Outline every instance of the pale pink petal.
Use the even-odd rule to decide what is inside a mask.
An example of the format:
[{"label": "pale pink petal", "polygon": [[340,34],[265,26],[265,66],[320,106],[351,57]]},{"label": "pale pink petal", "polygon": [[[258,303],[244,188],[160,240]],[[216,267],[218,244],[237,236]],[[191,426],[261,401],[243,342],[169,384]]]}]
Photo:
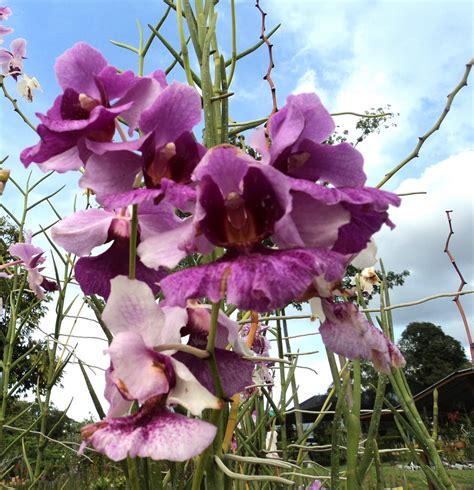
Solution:
[{"label": "pale pink petal", "polygon": [[186,218],[180,225],[173,229],[147,239],[141,242],[136,252],[145,266],[156,269],[160,267],[174,268],[177,264],[189,254],[198,250],[202,253],[208,253],[214,248],[208,241],[204,239],[198,242],[195,236],[195,224],[193,218]]},{"label": "pale pink petal", "polygon": [[26,47],[27,41],[23,38],[18,38],[14,40],[13,40],[11,44],[11,49],[13,54],[15,58],[25,58],[26,56]]},{"label": "pale pink petal", "polygon": [[160,344],[162,336],[161,332],[165,324],[165,316],[159,305],[158,305],[150,288],[146,283],[123,276],[117,276],[111,280],[111,291],[106,306],[103,311],[102,318],[112,333],[116,334],[129,331],[137,333],[141,335],[146,345],[152,347]]},{"label": "pale pink petal", "polygon": [[373,266],[377,261],[377,247],[374,240],[370,240],[365,249],[358,253],[350,264],[359,269],[364,269]]},{"label": "pale pink petal", "polygon": [[137,400],[141,403],[152,397],[168,393],[170,387],[169,382],[173,375],[169,358],[154,351],[146,346],[142,337],[139,333],[130,331],[118,333],[114,338],[108,350],[114,369],[111,373],[111,378],[125,398],[132,400]]},{"label": "pale pink petal", "polygon": [[66,250],[79,256],[86,256],[96,247],[103,244],[107,241],[110,226],[116,214],[100,209],[89,209],[87,210],[78,212],[65,218],[52,227],[52,237],[54,241],[60,245]]}]

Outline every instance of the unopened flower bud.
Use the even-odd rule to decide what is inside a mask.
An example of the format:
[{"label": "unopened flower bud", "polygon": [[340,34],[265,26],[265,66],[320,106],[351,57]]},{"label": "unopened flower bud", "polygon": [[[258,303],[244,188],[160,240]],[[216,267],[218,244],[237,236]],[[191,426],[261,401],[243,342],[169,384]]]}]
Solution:
[{"label": "unopened flower bud", "polygon": [[0,169],[0,195],[2,195],[7,182],[10,174],[10,170],[8,169]]}]

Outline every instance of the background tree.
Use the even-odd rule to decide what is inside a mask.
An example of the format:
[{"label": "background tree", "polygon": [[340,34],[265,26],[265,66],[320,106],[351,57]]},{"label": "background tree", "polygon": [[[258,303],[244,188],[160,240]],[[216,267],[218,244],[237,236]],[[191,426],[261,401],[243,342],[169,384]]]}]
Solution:
[{"label": "background tree", "polygon": [[402,334],[398,344],[407,362],[405,374],[410,387],[414,394],[430,386],[453,372],[471,366],[460,342],[443,332],[441,327],[428,322],[413,322],[408,325]]},{"label": "background tree", "polygon": [[[412,322],[404,330],[399,341],[398,345],[406,360],[405,376],[411,390],[414,395],[427,388],[453,372],[470,366],[461,343],[451,336],[444,333],[441,327],[428,322]],[[361,362],[361,380],[363,392],[363,403],[369,407],[373,404],[375,393],[373,388],[377,383],[378,375],[370,362]],[[391,384],[386,385],[386,396],[394,402],[397,402]]]}]

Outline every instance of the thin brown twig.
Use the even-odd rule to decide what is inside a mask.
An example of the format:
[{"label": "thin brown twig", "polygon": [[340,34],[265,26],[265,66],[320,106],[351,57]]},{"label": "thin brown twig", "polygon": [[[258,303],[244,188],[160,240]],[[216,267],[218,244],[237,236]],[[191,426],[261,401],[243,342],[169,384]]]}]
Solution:
[{"label": "thin brown twig", "polygon": [[274,45],[270,43],[266,34],[265,20],[267,13],[260,7],[259,0],[256,0],[255,6],[261,14],[262,19],[261,24],[261,33],[260,40],[261,38],[268,47],[269,59],[269,63],[267,71],[263,79],[267,81],[270,87],[272,96],[272,111],[269,116],[269,117],[278,111],[277,101],[276,94],[276,88],[271,76],[272,69],[275,67],[274,63],[272,50]]},{"label": "thin brown twig", "polygon": [[[457,264],[454,256],[449,249],[449,246],[452,235],[454,235],[451,216],[452,210],[447,210],[446,212],[448,223],[449,229],[449,233],[446,242],[445,246],[444,251],[448,256],[451,263],[460,279],[460,284],[458,288],[459,294],[463,289],[467,283],[464,278]],[[461,316],[465,329],[469,345],[471,357],[471,361],[474,365],[474,346],[472,338],[468,321],[462,305],[459,298],[458,294],[453,300],[457,307]]]}]

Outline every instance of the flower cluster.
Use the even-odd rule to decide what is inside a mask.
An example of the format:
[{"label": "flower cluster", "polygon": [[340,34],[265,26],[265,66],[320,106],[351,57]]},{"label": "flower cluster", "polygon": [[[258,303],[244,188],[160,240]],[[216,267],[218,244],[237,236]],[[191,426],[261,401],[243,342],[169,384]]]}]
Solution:
[{"label": "flower cluster", "polygon": [[[41,89],[39,82],[35,77],[30,77],[23,72],[23,62],[26,57],[26,40],[23,38],[15,38],[10,45],[10,49],[0,48],[0,59],[1,71],[4,77],[10,76],[17,81],[17,89],[20,95],[24,97],[29,102],[33,102],[33,89]],[[0,7],[0,21],[7,20],[13,11],[8,7]],[[14,29],[0,25],[0,44],[2,44],[4,36],[12,33]]]},{"label": "flower cluster", "polygon": [[[328,348],[351,358],[369,358],[384,372],[405,362],[394,345],[363,318],[352,304],[334,299],[347,266],[366,246],[384,223],[391,227],[387,208],[400,205],[398,196],[365,186],[362,155],[349,144],[328,145],[324,143],[336,126],[316,94],[289,96],[286,105],[250,138],[260,158],[255,159],[238,147],[226,143],[207,149],[197,141],[192,132],[201,119],[201,101],[197,90],[177,82],[169,84],[160,70],[143,77],[111,67],[99,51],[80,42],[57,59],[55,70],[62,91],[47,114],[39,114],[38,144],[23,151],[20,158],[26,167],[35,162],[43,171],[82,171],[78,185],[94,195],[100,207],[83,210],[62,220],[51,229],[54,241],[80,257],[75,266],[75,276],[85,294],[99,294],[108,301],[102,318],[115,337],[108,351],[111,361],[105,393],[112,406],[106,419],[83,429],[84,440],[116,460],[135,455],[181,461],[199,453],[213,439],[216,428],[198,419],[187,418],[169,408],[180,405],[196,416],[205,408],[217,408],[221,396],[229,397],[252,384],[253,363],[245,359],[250,353],[238,335],[236,324],[221,313],[218,318],[214,358],[223,384],[218,392],[208,363],[195,354],[206,346],[211,322],[210,308],[199,301],[219,302],[223,299],[241,309],[264,313],[285,307],[289,302],[321,297],[326,319],[320,330]],[[191,254],[198,261],[198,266],[175,268]],[[93,249],[108,243],[110,247],[99,255],[89,256]],[[130,262],[136,271],[136,279],[126,279]],[[138,247],[128,254],[135,228]],[[139,410],[128,415],[133,401],[138,402]],[[154,299],[159,292],[165,298],[160,307]]]},{"label": "flower cluster", "polygon": [[[177,351],[175,347],[180,345],[182,336],[190,336],[187,345],[199,347],[207,340],[210,312],[206,306],[189,304],[189,308],[159,307],[150,288],[143,282],[120,276],[111,281],[111,292],[102,318],[115,337],[108,349],[111,364],[106,374],[106,387],[105,396],[111,404],[106,419],[83,428],[84,445],[89,443],[112,459],[121,460],[128,455],[175,461],[184,461],[202,452],[213,441],[216,431],[215,426],[199,419],[186,417],[168,408],[179,404],[194,415],[200,415],[203,409],[210,408],[219,409],[222,402],[215,396],[211,373],[206,361],[184,351]],[[241,358],[247,351],[238,334],[237,325],[222,314],[219,318],[216,347],[216,358],[222,384],[227,394],[241,391],[251,383],[253,363]],[[134,400],[141,404],[137,412],[128,416]],[[233,346],[233,352],[224,349],[229,344]]]}]

